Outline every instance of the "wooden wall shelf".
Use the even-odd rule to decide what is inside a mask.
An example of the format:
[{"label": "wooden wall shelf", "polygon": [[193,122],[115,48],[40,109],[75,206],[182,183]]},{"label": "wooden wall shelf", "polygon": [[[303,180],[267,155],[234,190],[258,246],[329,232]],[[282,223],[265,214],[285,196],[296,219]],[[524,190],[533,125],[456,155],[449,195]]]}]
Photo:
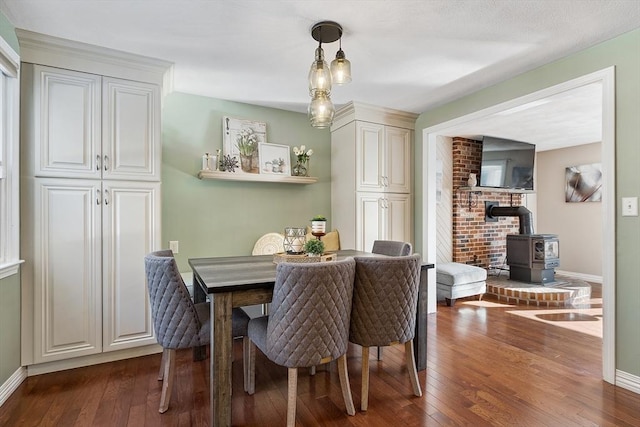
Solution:
[{"label": "wooden wall shelf", "polygon": [[312,184],[317,182],[318,178],[316,177],[309,177],[293,176],[270,174],[257,174],[216,171],[207,171],[201,170],[198,174],[198,178],[201,179],[227,180],[234,181],[264,182],[298,184]]}]

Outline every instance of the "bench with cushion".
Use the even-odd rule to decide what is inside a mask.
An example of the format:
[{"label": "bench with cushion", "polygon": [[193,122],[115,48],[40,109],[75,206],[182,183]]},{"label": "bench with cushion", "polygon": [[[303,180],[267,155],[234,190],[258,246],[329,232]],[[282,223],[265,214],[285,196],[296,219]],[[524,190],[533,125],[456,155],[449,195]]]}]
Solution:
[{"label": "bench with cushion", "polygon": [[477,295],[481,298],[486,291],[486,282],[487,274],[486,270],[480,267],[454,262],[448,263],[440,263],[436,264],[436,275],[438,299],[445,299],[447,305],[450,306],[454,305],[456,299]]}]

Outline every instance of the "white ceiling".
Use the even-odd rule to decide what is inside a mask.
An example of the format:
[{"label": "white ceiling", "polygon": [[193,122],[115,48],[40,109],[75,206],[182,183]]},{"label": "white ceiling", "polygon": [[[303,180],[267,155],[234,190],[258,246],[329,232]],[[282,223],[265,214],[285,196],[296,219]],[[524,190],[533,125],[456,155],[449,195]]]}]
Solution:
[{"label": "white ceiling", "polygon": [[[353,83],[333,89],[332,98],[337,107],[351,100],[419,113],[636,28],[640,28],[640,0],[308,0],[0,0],[0,10],[18,28],[167,60],[174,63],[174,90],[183,92],[301,112],[306,111],[308,102],[307,75],[317,43],[310,35],[310,27],[319,20],[338,21],[344,28],[342,47],[352,64]],[[597,91],[587,91],[569,96],[552,113],[553,102],[517,113],[527,115],[531,131],[525,135],[541,135],[539,119],[545,119],[545,137],[581,129],[583,143],[594,141],[595,134],[585,132],[596,113],[586,107],[601,108],[589,98]],[[497,136],[515,138],[524,125],[511,126],[516,115],[492,118],[485,126]],[[326,59],[330,61],[339,47],[337,42],[324,45]],[[488,134],[479,126],[465,130],[470,134]]]}]

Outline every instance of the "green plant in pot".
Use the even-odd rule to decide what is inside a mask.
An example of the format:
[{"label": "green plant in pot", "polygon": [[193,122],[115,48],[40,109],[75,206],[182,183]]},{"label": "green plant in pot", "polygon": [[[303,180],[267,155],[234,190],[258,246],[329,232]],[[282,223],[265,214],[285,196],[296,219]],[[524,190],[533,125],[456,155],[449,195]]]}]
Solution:
[{"label": "green plant in pot", "polygon": [[304,251],[310,256],[319,256],[323,254],[324,252],[325,247],[324,243],[320,240],[313,239],[306,242],[304,246]]},{"label": "green plant in pot", "polygon": [[322,234],[326,233],[326,218],[322,215],[317,215],[312,218],[311,222],[312,226],[312,233],[315,233]]}]

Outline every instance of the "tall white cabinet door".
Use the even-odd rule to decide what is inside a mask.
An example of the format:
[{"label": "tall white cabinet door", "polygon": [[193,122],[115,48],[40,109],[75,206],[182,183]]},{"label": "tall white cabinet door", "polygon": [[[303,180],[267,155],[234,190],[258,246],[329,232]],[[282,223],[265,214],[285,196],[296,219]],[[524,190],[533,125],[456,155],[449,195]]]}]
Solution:
[{"label": "tall white cabinet door", "polygon": [[100,217],[101,203],[100,181],[63,179],[36,178],[33,182],[34,220],[34,257],[33,262],[34,274],[34,362],[39,363],[98,353],[101,351],[102,342]]},{"label": "tall white cabinet door", "polygon": [[385,230],[385,214],[382,195],[373,193],[357,193],[356,220],[356,250],[369,251],[373,248],[373,241],[384,238]]},{"label": "tall white cabinet door", "polygon": [[357,191],[381,191],[385,187],[382,178],[384,167],[384,126],[365,122],[357,122],[356,127],[356,161]]},{"label": "tall white cabinet door", "polygon": [[101,123],[101,77],[96,75],[37,65],[33,65],[33,108],[30,114],[33,120],[33,136],[35,146],[32,152],[33,158],[33,172],[34,176],[53,177],[99,178]]},{"label": "tall white cabinet door", "polygon": [[385,184],[385,192],[408,193],[411,191],[411,177],[410,173],[411,167],[411,149],[412,131],[407,129],[385,126],[385,169],[383,175],[383,180]]},{"label": "tall white cabinet door", "polygon": [[104,314],[103,319],[104,331],[103,352],[156,343],[153,327],[144,270],[144,256],[159,247],[160,239],[160,183],[113,181],[103,181],[103,255],[103,294]]},{"label": "tall white cabinet door", "polygon": [[110,179],[160,181],[161,146],[157,142],[160,136],[160,99],[158,86],[139,82],[103,77],[103,179]]},{"label": "tall white cabinet door", "polygon": [[385,200],[384,205],[386,221],[386,230],[385,239],[397,241],[412,242],[412,206],[411,195],[407,194],[385,194]]}]

